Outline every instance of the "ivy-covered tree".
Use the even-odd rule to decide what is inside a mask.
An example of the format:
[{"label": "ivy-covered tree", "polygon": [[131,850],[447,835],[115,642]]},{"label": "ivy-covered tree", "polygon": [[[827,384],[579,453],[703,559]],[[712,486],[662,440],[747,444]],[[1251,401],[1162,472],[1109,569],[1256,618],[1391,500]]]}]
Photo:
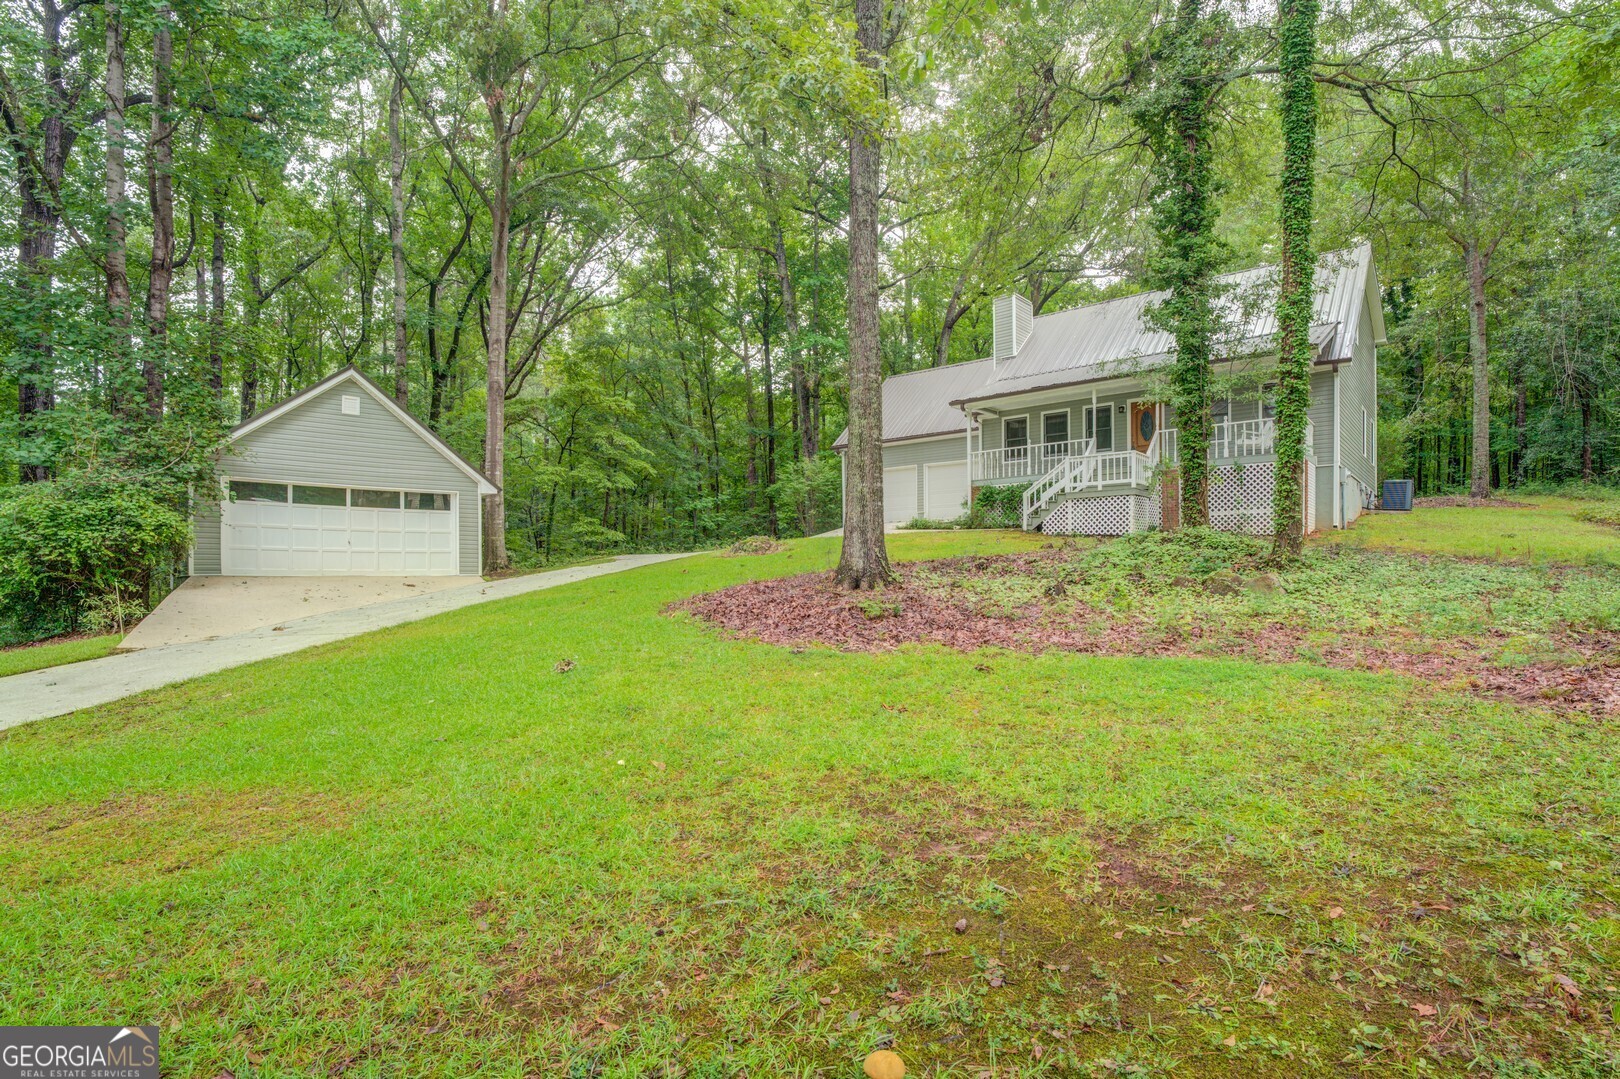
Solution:
[{"label": "ivy-covered tree", "polygon": [[1320,0],[1282,0],[1279,12],[1280,63],[1278,112],[1283,138],[1280,201],[1281,252],[1277,307],[1279,369],[1275,401],[1276,417],[1273,519],[1275,553],[1295,556],[1301,550],[1304,526],[1305,439],[1310,398],[1311,349],[1309,335],[1314,307],[1315,254],[1312,246],[1317,132],[1317,89],[1313,78]]},{"label": "ivy-covered tree", "polygon": [[1181,524],[1195,526],[1208,522],[1208,449],[1211,436],[1210,401],[1210,365],[1221,322],[1214,280],[1226,256],[1227,246],[1216,233],[1221,185],[1215,159],[1215,101],[1229,78],[1229,21],[1201,0],[1179,0],[1173,16],[1159,32],[1141,68],[1135,74],[1139,87],[1129,101],[1132,116],[1153,154],[1155,191],[1150,213],[1156,243],[1146,263],[1148,284],[1171,292],[1149,317],[1174,336],[1175,354],[1169,382],[1178,431]]}]

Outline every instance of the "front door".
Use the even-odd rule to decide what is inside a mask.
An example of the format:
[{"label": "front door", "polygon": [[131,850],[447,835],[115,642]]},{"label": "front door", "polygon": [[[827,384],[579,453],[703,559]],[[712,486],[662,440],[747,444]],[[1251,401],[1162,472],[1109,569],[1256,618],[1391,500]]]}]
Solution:
[{"label": "front door", "polygon": [[1131,410],[1131,446],[1136,451],[1146,453],[1157,430],[1158,416],[1158,407],[1155,402],[1133,401],[1130,406]]}]

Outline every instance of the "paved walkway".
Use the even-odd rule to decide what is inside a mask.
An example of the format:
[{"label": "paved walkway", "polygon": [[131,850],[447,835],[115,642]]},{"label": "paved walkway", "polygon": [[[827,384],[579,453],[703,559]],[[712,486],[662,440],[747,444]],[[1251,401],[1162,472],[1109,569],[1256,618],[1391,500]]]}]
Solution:
[{"label": "paved walkway", "polygon": [[207,674],[469,606],[679,558],[686,554],[621,555],[607,562],[537,573],[321,614],[216,639],[167,645],[0,678],[0,729],[68,713]]}]

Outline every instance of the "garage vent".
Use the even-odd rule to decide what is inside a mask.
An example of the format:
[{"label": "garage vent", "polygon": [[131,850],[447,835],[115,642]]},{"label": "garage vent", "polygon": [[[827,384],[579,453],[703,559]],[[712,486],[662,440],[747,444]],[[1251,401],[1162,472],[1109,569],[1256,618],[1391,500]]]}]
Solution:
[{"label": "garage vent", "polygon": [[358,415],[360,411],[360,400],[358,396],[352,395],[343,395],[341,402],[341,412],[345,415]]}]

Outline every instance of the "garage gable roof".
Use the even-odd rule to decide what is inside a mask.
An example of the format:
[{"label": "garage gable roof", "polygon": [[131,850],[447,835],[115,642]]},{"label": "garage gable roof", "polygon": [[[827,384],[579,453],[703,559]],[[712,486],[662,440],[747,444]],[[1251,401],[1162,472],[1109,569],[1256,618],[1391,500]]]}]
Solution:
[{"label": "garage gable roof", "polygon": [[480,496],[497,493],[497,486],[434,433],[419,422],[354,365],[350,365],[234,427],[229,434],[229,441],[234,442],[280,417],[300,407],[325,392],[345,382],[350,382],[366,392],[369,396],[477,485]]}]

